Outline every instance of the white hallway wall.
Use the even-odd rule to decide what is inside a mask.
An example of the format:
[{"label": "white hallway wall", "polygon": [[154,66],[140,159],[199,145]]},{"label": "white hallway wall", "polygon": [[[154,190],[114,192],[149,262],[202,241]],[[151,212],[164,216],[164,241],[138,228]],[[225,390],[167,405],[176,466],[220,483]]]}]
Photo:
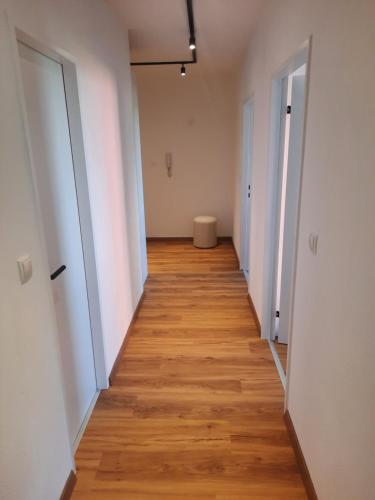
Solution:
[{"label": "white hallway wall", "polygon": [[[218,216],[218,231],[221,236],[231,236],[233,220],[233,178],[235,142],[235,120],[234,79],[231,75],[203,72],[199,66],[187,66],[187,77],[181,78],[179,74],[180,67],[137,68],[135,71],[138,85],[140,114],[147,236],[154,237],[181,236],[192,236],[192,220],[195,215],[208,214]],[[165,152],[173,152],[173,177],[168,179],[165,163]]]},{"label": "white hallway wall", "polygon": [[[1,400],[0,423],[0,497],[9,500],[49,500],[58,498],[72,464],[66,427],[56,338],[57,334],[44,251],[40,242],[30,166],[28,159],[10,38],[2,15],[5,8],[17,27],[44,43],[64,50],[77,66],[79,90],[98,273],[107,373],[110,371],[142,291],[142,281],[135,164],[132,94],[127,35],[105,4],[98,0],[66,0],[59,2],[52,0],[0,0],[1,28],[0,34],[1,82],[0,102],[1,178],[0,186],[1,274],[0,286],[1,304],[0,396]],[[27,285],[20,287],[15,258],[26,253],[32,254],[34,275]]]},{"label": "white hallway wall", "polygon": [[142,291],[141,269],[138,230],[138,207],[136,186],[134,132],[131,71],[128,65],[129,57],[127,35],[104,2],[84,0],[79,2],[71,0],[60,2],[49,0],[13,0],[8,2],[8,9],[17,27],[48,45],[65,50],[77,65],[78,81],[90,198],[98,273],[100,301],[105,344],[106,364],[109,374],[138,300]]},{"label": "white hallway wall", "polygon": [[[57,499],[73,466],[66,421],[58,354],[55,321],[48,279],[48,270],[40,244],[27,152],[17,92],[17,87],[12,58],[12,49],[5,19],[1,11],[0,16],[0,186],[0,232],[1,248],[0,271],[0,330],[1,334],[0,369],[0,498],[12,500]],[[15,258],[27,252],[33,257],[33,278],[26,286],[20,286]]]},{"label": "white hallway wall", "polygon": [[[374,232],[372,218],[375,211],[375,151],[374,147],[375,107],[373,84],[375,77],[375,60],[372,53],[375,43],[375,3],[371,0],[301,0],[272,0],[265,4],[250,42],[247,58],[242,73],[242,84],[238,102],[253,94],[255,106],[251,243],[250,289],[259,317],[262,317],[264,237],[266,210],[271,89],[272,76],[311,34],[313,39],[300,224],[288,405],[319,498],[323,500],[370,500],[374,496],[375,444],[375,377],[374,373],[375,339],[373,328],[373,313],[375,306]],[[311,231],[319,234],[318,256],[313,257],[308,248],[308,237]],[[239,250],[239,198],[237,194],[235,206],[235,242]],[[238,193],[240,169],[238,164],[235,187]]]}]

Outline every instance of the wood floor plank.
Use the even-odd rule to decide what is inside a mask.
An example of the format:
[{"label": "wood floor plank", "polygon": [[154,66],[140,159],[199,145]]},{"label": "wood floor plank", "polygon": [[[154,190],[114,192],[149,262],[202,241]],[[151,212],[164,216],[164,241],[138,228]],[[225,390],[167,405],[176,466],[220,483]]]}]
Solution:
[{"label": "wood floor plank", "polygon": [[254,318],[247,301],[247,284],[238,269],[237,259],[231,242],[222,242],[216,249],[204,250],[195,249],[188,241],[153,241],[148,243],[149,275],[144,300],[111,388],[101,393],[76,455],[77,483],[73,496],[77,500],[148,500],[188,500],[305,499],[306,495],[283,420],[283,392],[268,344],[259,339]]}]

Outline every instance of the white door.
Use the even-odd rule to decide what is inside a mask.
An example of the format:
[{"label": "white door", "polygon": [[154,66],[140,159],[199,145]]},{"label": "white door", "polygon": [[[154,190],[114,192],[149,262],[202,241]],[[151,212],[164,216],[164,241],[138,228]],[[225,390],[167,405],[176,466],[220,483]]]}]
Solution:
[{"label": "white door", "polygon": [[139,226],[140,248],[142,271],[142,280],[144,284],[148,275],[147,251],[146,240],[145,216],[144,211],[144,197],[143,182],[142,169],[141,146],[141,142],[139,118],[139,111],[138,96],[135,77],[133,73],[132,78],[133,113],[133,117],[135,140],[135,159],[137,183],[137,190],[138,212]]},{"label": "white door", "polygon": [[253,117],[253,106],[249,101],[244,105],[243,112],[243,143],[242,164],[241,187],[241,195],[242,203],[241,210],[242,214],[241,219],[241,268],[243,271],[247,280],[249,280],[250,254],[250,226],[251,216],[250,212],[251,208],[251,174],[252,152],[252,139]]},{"label": "white door", "polygon": [[275,236],[274,259],[274,281],[272,295],[272,301],[273,305],[272,309],[271,328],[271,339],[274,340],[279,337],[279,323],[280,305],[281,283],[282,265],[283,243],[284,228],[285,200],[287,172],[290,117],[287,113],[287,107],[290,102],[290,94],[291,78],[285,76],[281,81],[280,122],[280,131],[278,145],[278,166],[276,178],[277,188],[276,197]]},{"label": "white door", "polygon": [[293,283],[295,255],[297,243],[297,231],[299,206],[301,175],[304,119],[305,105],[305,76],[306,66],[304,65],[292,74],[292,85],[290,129],[288,155],[287,177],[286,184],[284,227],[282,261],[281,283],[280,292],[280,313],[278,338],[279,342],[288,343],[288,337],[290,329],[292,296],[293,292]]},{"label": "white door", "polygon": [[[50,275],[58,274],[51,282],[59,334],[66,405],[71,442],[73,445],[91,402],[96,392],[96,382],[86,282],[74,172],[62,65],[46,56],[24,45],[19,43],[20,60],[34,168],[34,172],[48,257]],[[63,270],[62,266],[67,266],[59,275],[58,270]]]}]

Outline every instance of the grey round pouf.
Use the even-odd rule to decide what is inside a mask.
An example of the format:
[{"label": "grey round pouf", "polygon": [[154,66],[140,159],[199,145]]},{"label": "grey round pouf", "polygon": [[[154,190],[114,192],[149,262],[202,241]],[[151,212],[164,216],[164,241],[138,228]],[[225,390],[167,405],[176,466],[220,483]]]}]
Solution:
[{"label": "grey round pouf", "polygon": [[198,216],[194,218],[194,246],[198,248],[211,248],[217,246],[217,221],[216,217],[210,216]]}]

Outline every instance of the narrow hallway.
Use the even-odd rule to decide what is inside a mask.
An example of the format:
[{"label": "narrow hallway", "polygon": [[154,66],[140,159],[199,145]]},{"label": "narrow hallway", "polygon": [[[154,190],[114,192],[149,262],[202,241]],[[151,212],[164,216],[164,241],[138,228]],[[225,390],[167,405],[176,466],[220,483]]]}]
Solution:
[{"label": "narrow hallway", "polygon": [[206,250],[194,249],[189,241],[154,241],[148,244],[149,272],[144,301],[132,331],[112,387],[101,394],[76,455],[78,481],[73,495],[73,499],[151,499],[155,500],[208,499],[225,500],[306,498],[305,493],[283,419],[283,390],[267,343],[260,340],[247,299],[247,285],[240,272],[232,243],[224,240],[217,248]]}]

